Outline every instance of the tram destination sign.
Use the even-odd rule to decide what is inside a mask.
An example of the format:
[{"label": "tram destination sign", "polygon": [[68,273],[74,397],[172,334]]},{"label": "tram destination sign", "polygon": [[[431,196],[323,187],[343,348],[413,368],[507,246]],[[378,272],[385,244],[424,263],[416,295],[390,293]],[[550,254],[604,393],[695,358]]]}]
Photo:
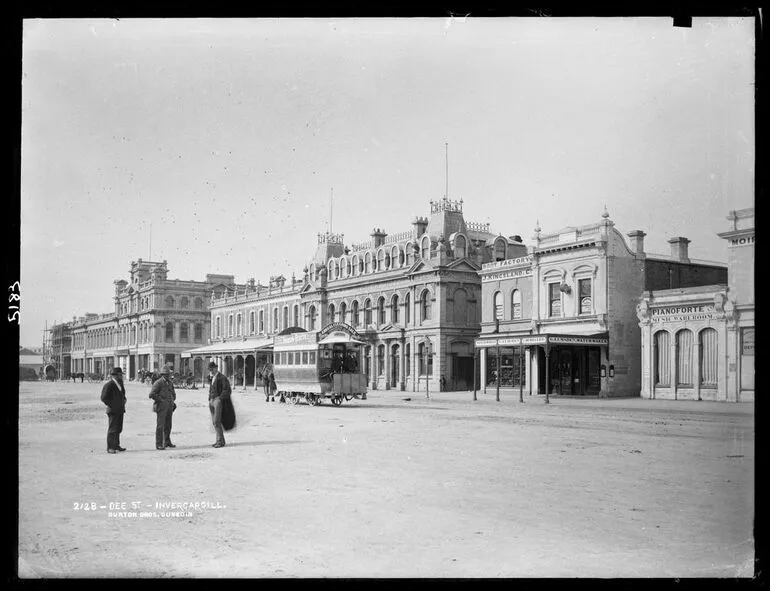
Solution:
[{"label": "tram destination sign", "polygon": [[694,304],[691,305],[659,307],[651,309],[651,319],[653,323],[692,321],[697,320],[709,320],[714,318],[714,306],[705,304]]}]

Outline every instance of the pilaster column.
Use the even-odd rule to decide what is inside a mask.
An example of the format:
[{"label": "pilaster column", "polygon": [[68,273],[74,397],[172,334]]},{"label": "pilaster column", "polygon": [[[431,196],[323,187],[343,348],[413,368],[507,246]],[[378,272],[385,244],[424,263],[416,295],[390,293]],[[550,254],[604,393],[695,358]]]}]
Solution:
[{"label": "pilaster column", "polygon": [[405,381],[405,359],[406,361],[405,352],[405,345],[404,340],[406,339],[401,339],[399,343],[399,387],[401,391],[405,391],[406,386]]},{"label": "pilaster column", "polygon": [[391,345],[389,341],[386,341],[385,346],[385,351],[384,360],[385,366],[384,370],[385,380],[385,389],[390,391],[391,373],[391,358],[392,356]]},{"label": "pilaster column", "polygon": [[487,385],[487,352],[489,349],[488,347],[484,347],[479,349],[480,355],[480,388],[481,392],[485,393]]}]

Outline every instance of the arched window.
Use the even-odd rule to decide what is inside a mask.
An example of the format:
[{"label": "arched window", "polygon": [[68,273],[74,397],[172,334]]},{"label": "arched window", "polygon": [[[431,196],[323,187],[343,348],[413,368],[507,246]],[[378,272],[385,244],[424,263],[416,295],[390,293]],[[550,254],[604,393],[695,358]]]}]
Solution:
[{"label": "arched window", "polygon": [[466,240],[464,236],[458,235],[455,239],[454,253],[456,258],[465,258],[467,255]]},{"label": "arched window", "polygon": [[[165,340],[168,342],[173,342],[174,338],[174,327],[172,322],[167,322],[165,325]],[[132,341],[136,340],[132,336]]]},{"label": "arched window", "polygon": [[165,298],[166,307],[169,308],[174,308],[174,298],[170,295]]},{"label": "arched window", "polygon": [[183,342],[187,342],[189,339],[189,328],[187,323],[183,321],[180,325],[180,341]]},{"label": "arched window", "polygon": [[335,307],[333,303],[329,305],[328,309],[329,319],[329,323],[334,323],[335,321]]},{"label": "arched window", "polygon": [[504,237],[498,237],[494,243],[494,257],[495,261],[500,261],[505,260],[506,256],[506,243]]},{"label": "arched window", "polygon": [[357,300],[354,300],[352,304],[352,326],[357,327],[359,324],[359,305]]},{"label": "arched window", "polygon": [[340,307],[339,314],[340,318],[340,322],[345,323],[347,323],[347,307],[345,302],[341,302]]},{"label": "arched window", "polygon": [[328,278],[331,280],[337,279],[338,275],[338,265],[335,259],[330,259],[327,266],[329,274]]},{"label": "arched window", "polygon": [[188,308],[189,306],[189,301],[188,297],[184,296],[181,299],[180,303],[180,307],[184,309]]},{"label": "arched window", "polygon": [[293,308],[293,326],[298,327],[299,325],[299,305],[295,304]]},{"label": "arched window", "polygon": [[380,268],[382,269],[380,270],[389,270],[391,267],[391,257],[389,252],[385,250],[384,255],[384,266]]},{"label": "arched window", "polygon": [[279,323],[278,308],[274,306],[273,310],[272,325],[271,330],[272,328],[272,332],[277,332],[280,330],[279,327]]},{"label": "arched window", "polygon": [[346,277],[348,277],[352,275],[352,266],[351,261],[350,259],[346,257],[345,260],[345,270],[344,272]]},{"label": "arched window", "polygon": [[354,255],[352,259],[352,266],[351,270],[353,276],[359,275],[361,271],[360,270],[359,266],[360,264],[360,260],[358,255]]},{"label": "arched window", "polygon": [[654,341],[655,379],[655,385],[669,387],[671,382],[670,359],[670,336],[668,332],[662,330],[654,334]]},{"label": "arched window", "polygon": [[578,280],[579,314],[592,314],[592,280],[589,278]]},{"label": "arched window", "polygon": [[405,263],[407,267],[411,267],[414,262],[414,257],[413,253],[414,247],[412,242],[407,242],[404,249]]},{"label": "arched window", "polygon": [[411,321],[411,311],[410,300],[410,296],[408,293],[405,295],[404,306],[405,315],[404,318],[404,323],[407,327]]},{"label": "arched window", "polygon": [[284,329],[288,327],[289,327],[289,308],[288,306],[284,306],[283,311],[283,323],[282,328]]},{"label": "arched window", "polygon": [[202,309],[203,307],[203,302],[202,298],[198,297],[194,299],[194,305],[195,309]]},{"label": "arched window", "polygon": [[367,327],[372,324],[372,318],[371,301],[367,298],[364,304],[364,326]]},{"label": "arched window", "polygon": [[238,336],[242,336],[243,332],[242,328],[242,314],[238,313],[236,317],[236,335]]},{"label": "arched window", "polygon": [[405,365],[405,376],[407,377],[411,376],[411,347],[408,342],[405,346],[405,355],[404,359]]},{"label": "arched window", "polygon": [[504,312],[503,301],[501,292],[497,291],[494,295],[494,318],[497,320],[504,320]]},{"label": "arched window", "polygon": [[250,311],[249,316],[249,334],[254,334],[256,326],[255,325],[255,313],[254,311]]},{"label": "arched window", "polygon": [[231,313],[228,317],[228,325],[227,336],[231,338],[234,334],[234,317]]},{"label": "arched window", "polygon": [[394,294],[391,301],[391,315],[393,324],[398,324],[399,320],[399,298],[397,294]]},{"label": "arched window", "polygon": [[316,310],[315,306],[310,306],[309,310],[308,319],[308,330],[312,331],[315,330],[316,320]]},{"label": "arched window", "polygon": [[426,260],[430,258],[430,239],[427,235],[422,238],[421,244],[421,251],[420,255],[423,260]]},{"label": "arched window", "polygon": [[676,371],[677,379],[677,385],[693,385],[692,359],[693,339],[693,334],[690,330],[684,329],[677,332],[676,337],[677,365]]},{"label": "arched window", "polygon": [[380,344],[377,348],[377,365],[376,369],[378,377],[384,375],[385,357],[385,345]]},{"label": "arched window", "polygon": [[194,326],[194,338],[195,342],[200,342],[202,341],[203,329],[203,324],[201,323],[196,323]]},{"label": "arched window", "polygon": [[263,333],[265,332],[264,319],[264,310],[259,310],[258,315],[258,331],[259,333]]},{"label": "arched window", "polygon": [[221,334],[221,317],[217,316],[215,320],[215,338],[220,338]]},{"label": "arched window", "polygon": [[315,281],[317,279],[316,272],[316,268],[315,264],[311,264],[309,268],[309,277],[311,281]]},{"label": "arched window", "polygon": [[400,268],[404,262],[400,256],[400,248],[396,245],[391,248],[391,268]]},{"label": "arched window", "polygon": [[430,294],[428,290],[424,290],[421,295],[420,304],[421,316],[420,318],[421,322],[427,321],[431,319],[431,299]]},{"label": "arched window", "polygon": [[700,363],[700,384],[705,387],[716,387],[718,382],[718,336],[717,331],[711,328],[706,328],[699,333]]},{"label": "arched window", "polygon": [[386,324],[385,298],[381,296],[378,300],[377,309],[377,323],[381,326]]},{"label": "arched window", "polygon": [[520,290],[517,289],[512,292],[512,319],[522,319],[522,313],[521,294]]},{"label": "arched window", "polygon": [[364,259],[365,259],[364,270],[365,273],[371,273],[372,271],[372,257],[371,252],[366,252]]}]

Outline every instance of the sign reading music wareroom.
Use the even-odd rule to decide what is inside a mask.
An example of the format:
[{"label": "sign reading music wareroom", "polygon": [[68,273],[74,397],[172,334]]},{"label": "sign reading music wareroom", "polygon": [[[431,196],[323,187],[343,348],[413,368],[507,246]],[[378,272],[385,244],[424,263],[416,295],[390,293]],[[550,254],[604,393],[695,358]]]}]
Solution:
[{"label": "sign reading music wareroom", "polygon": [[651,309],[651,319],[654,323],[687,321],[698,320],[706,320],[713,319],[715,310],[713,305],[701,304],[692,304],[694,305],[673,306],[659,307]]}]

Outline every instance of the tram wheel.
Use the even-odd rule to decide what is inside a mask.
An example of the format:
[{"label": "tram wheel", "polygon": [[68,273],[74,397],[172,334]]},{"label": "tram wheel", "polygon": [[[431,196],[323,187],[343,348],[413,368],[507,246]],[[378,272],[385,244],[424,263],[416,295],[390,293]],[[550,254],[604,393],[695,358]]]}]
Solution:
[{"label": "tram wheel", "polygon": [[291,402],[296,405],[297,404],[300,402],[300,398],[298,394],[294,393],[293,392],[290,396]]},{"label": "tram wheel", "polygon": [[355,397],[352,395],[345,395],[345,400],[348,401],[352,400]]},{"label": "tram wheel", "polygon": [[340,406],[343,401],[343,397],[344,396],[340,395],[338,396],[333,396],[331,397],[331,401],[334,406]]}]

